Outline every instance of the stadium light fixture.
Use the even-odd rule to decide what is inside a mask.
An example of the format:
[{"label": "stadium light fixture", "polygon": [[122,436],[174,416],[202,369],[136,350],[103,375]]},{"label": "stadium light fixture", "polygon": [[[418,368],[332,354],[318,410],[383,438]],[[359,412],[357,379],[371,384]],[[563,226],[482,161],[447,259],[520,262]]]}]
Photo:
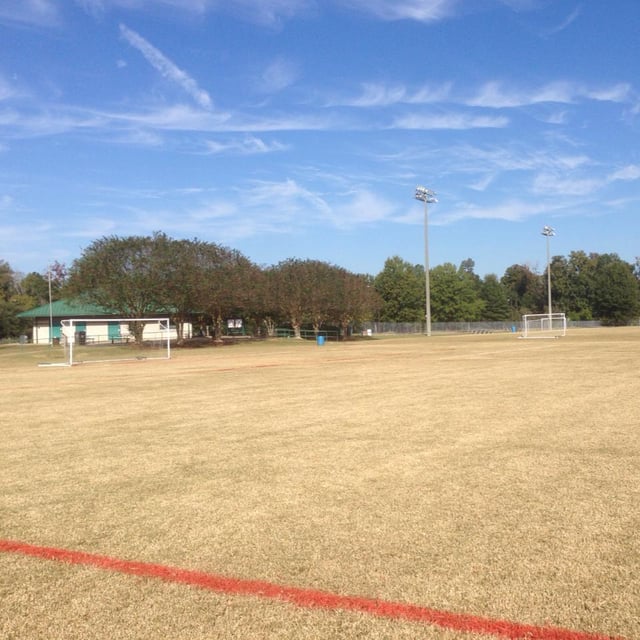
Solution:
[{"label": "stadium light fixture", "polygon": [[424,204],[424,235],[425,267],[425,283],[426,305],[426,335],[431,337],[431,319],[430,296],[429,252],[428,241],[428,204],[437,203],[435,192],[423,186],[417,186],[415,190],[415,199],[422,201]]},{"label": "stadium light fixture", "polygon": [[551,278],[550,263],[550,238],[555,236],[555,229],[547,225],[545,225],[542,230],[541,234],[546,237],[547,268],[547,278],[548,300],[548,311],[549,317],[551,320],[552,312]]}]

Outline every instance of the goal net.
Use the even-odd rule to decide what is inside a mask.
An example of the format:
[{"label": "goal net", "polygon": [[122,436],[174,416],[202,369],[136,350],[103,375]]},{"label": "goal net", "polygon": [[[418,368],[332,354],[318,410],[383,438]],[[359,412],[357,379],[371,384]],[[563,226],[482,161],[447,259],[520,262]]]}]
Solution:
[{"label": "goal net", "polygon": [[564,313],[553,313],[549,314],[531,314],[523,315],[522,334],[522,338],[556,338],[565,336],[567,327],[566,318]]},{"label": "goal net", "polygon": [[134,318],[116,319],[94,318],[92,319],[66,319],[61,321],[62,339],[66,364],[70,366],[83,363],[131,360],[171,359],[171,340],[176,338],[176,327],[171,327],[169,318]]}]

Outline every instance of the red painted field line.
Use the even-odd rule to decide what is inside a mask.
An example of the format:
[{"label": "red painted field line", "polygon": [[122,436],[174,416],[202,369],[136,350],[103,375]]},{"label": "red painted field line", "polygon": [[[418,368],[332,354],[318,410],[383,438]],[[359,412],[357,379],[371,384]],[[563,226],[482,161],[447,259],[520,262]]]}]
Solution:
[{"label": "red painted field line", "polygon": [[623,638],[551,627],[542,627],[443,611],[420,606],[361,597],[341,595],[310,589],[279,585],[263,581],[245,580],[151,563],[131,561],[89,553],[34,545],[21,542],[0,539],[0,552],[12,553],[80,565],[93,566],[101,569],[150,578],[157,578],[170,582],[185,584],[225,594],[254,596],[289,602],[301,607],[335,610],[356,611],[382,617],[422,623],[460,632],[487,634],[511,640],[625,640]]}]

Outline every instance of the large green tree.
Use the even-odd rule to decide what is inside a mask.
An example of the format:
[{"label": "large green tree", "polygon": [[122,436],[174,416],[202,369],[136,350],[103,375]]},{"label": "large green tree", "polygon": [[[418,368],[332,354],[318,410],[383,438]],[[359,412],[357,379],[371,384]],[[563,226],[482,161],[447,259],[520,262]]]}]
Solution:
[{"label": "large green tree", "polygon": [[199,295],[203,277],[202,260],[203,244],[197,240],[171,240],[161,244],[157,249],[166,253],[160,260],[164,266],[162,273],[158,274],[162,284],[158,292],[158,301],[160,306],[171,311],[172,318],[176,325],[179,343],[184,340],[184,327],[185,323],[194,321],[198,311],[202,311]]},{"label": "large green tree", "polygon": [[277,267],[270,267],[259,270],[258,275],[259,279],[255,286],[256,295],[255,300],[257,311],[256,315],[257,325],[260,329],[268,337],[275,337],[278,324],[288,322],[288,318],[282,309],[277,297],[279,289],[279,280],[280,274]]},{"label": "large green tree", "polygon": [[224,329],[224,320],[231,318],[243,319],[255,312],[256,285],[258,268],[239,251],[211,243],[207,243],[200,248],[199,266],[198,271],[200,279],[197,289],[197,306],[212,318],[214,329],[214,337],[219,340]]},{"label": "large green tree", "polygon": [[[252,302],[252,288],[257,268],[239,252],[213,243],[195,240],[174,240],[158,232],[152,236],[104,237],[91,244],[71,267],[67,291],[125,316],[140,318],[160,313],[171,314],[179,329],[184,322],[199,314],[204,324],[213,323],[215,337],[220,337],[225,319],[245,315]],[[141,338],[145,323],[133,323],[131,328],[137,340]]]},{"label": "large green tree", "polygon": [[420,322],[425,320],[425,274],[424,267],[420,265],[413,265],[398,256],[393,256],[385,261],[384,269],[374,278],[374,286],[383,301],[379,314],[380,321],[387,322]]},{"label": "large green tree", "polygon": [[505,289],[495,274],[487,274],[482,281],[480,289],[480,296],[484,302],[484,307],[482,315],[484,320],[493,321],[500,321],[509,319],[514,320],[511,316],[511,311]]},{"label": "large green tree", "polygon": [[554,256],[551,263],[552,310],[566,313],[567,317],[573,320],[591,320],[593,316],[592,300],[593,296],[593,283],[597,259],[594,254],[588,255],[583,251],[572,251],[568,258],[560,256]]},{"label": "large green tree", "polygon": [[633,272],[633,266],[623,261],[615,254],[602,254],[598,259],[593,283],[594,289],[593,305],[595,313],[603,325],[615,326],[628,324],[631,320],[637,317],[640,310],[640,290],[638,281]]},{"label": "large green tree", "polygon": [[309,283],[307,279],[307,261],[293,258],[281,262],[270,268],[269,275],[273,305],[277,310],[279,315],[285,319],[292,327],[295,338],[301,338],[302,325],[309,320],[308,289]]},{"label": "large green tree", "polygon": [[0,340],[17,336],[17,331],[16,306],[12,300],[16,293],[15,284],[15,275],[9,263],[0,259]]},{"label": "large green tree", "polygon": [[270,306],[278,316],[290,324],[296,338],[300,338],[303,324],[310,323],[316,333],[327,323],[337,317],[338,309],[341,269],[328,263],[316,260],[289,259],[281,262],[269,269],[268,278],[271,296]]},{"label": "large green tree", "polygon": [[[150,237],[138,236],[121,237],[113,236],[100,238],[87,247],[70,268],[67,292],[127,317],[145,318],[152,314],[168,312],[166,291],[171,240],[164,234],[159,232]],[[134,322],[130,328],[136,340],[141,342],[145,322]]]},{"label": "large green tree", "polygon": [[[49,282],[47,277],[35,272],[31,272],[24,276],[19,283],[18,288],[23,295],[28,296],[31,301],[31,306],[39,306],[45,304],[49,301]],[[52,299],[56,299],[53,294],[53,285],[52,288]]]},{"label": "large green tree", "polygon": [[349,327],[373,319],[382,305],[382,301],[373,284],[373,277],[366,275],[353,273],[340,268],[338,275],[338,295],[336,303],[337,315],[335,319],[341,328],[342,337],[348,337]]},{"label": "large green tree", "polygon": [[484,307],[484,303],[478,294],[476,280],[463,268],[457,269],[453,263],[446,263],[433,268],[430,275],[431,293],[431,308],[433,321],[440,322],[477,321],[482,317],[482,311]]},{"label": "large green tree", "polygon": [[515,317],[519,317],[525,314],[532,313],[541,313],[543,309],[544,299],[544,287],[543,280],[540,275],[534,272],[526,265],[522,265],[514,264],[507,269],[501,279],[501,283],[505,289],[509,304]]},{"label": "large green tree", "polygon": [[304,277],[307,283],[306,299],[307,315],[316,335],[324,325],[338,316],[338,302],[340,275],[340,268],[325,262],[314,260],[308,260],[301,263],[304,267]]}]

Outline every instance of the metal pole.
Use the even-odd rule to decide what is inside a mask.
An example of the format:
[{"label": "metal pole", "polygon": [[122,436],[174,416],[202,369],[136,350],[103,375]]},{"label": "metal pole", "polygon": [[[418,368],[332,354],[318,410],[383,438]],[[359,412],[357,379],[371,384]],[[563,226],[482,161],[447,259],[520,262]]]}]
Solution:
[{"label": "metal pole", "polygon": [[70,321],[70,337],[68,337],[69,351],[69,366],[73,366],[73,350],[75,338],[74,320],[72,318]]},{"label": "metal pole", "polygon": [[426,335],[431,337],[431,316],[430,293],[429,253],[428,232],[428,203],[436,203],[437,201],[435,192],[422,186],[417,186],[414,197],[424,203],[424,236],[425,268],[425,285],[426,307],[425,311],[426,329]]},{"label": "metal pole", "polygon": [[52,293],[51,272],[51,268],[49,265],[48,274],[48,285],[49,307],[49,345],[52,346],[53,344],[53,323],[52,300]]},{"label": "metal pole", "polygon": [[551,280],[551,275],[550,268],[551,264],[550,251],[550,237],[555,236],[555,229],[547,225],[543,227],[542,233],[546,238],[547,260],[547,278],[548,300],[548,308],[549,322],[551,325],[552,307]]},{"label": "metal pole", "polygon": [[552,311],[552,305],[551,284],[551,280],[550,263],[551,265],[550,256],[550,235],[547,235],[546,239],[547,247],[547,267],[548,303],[548,307],[549,319],[551,323]]},{"label": "metal pole", "polygon": [[431,337],[431,319],[430,296],[430,284],[429,261],[428,225],[428,207],[427,200],[425,197],[424,204],[424,232],[425,254],[425,283],[426,305],[426,335]]}]

